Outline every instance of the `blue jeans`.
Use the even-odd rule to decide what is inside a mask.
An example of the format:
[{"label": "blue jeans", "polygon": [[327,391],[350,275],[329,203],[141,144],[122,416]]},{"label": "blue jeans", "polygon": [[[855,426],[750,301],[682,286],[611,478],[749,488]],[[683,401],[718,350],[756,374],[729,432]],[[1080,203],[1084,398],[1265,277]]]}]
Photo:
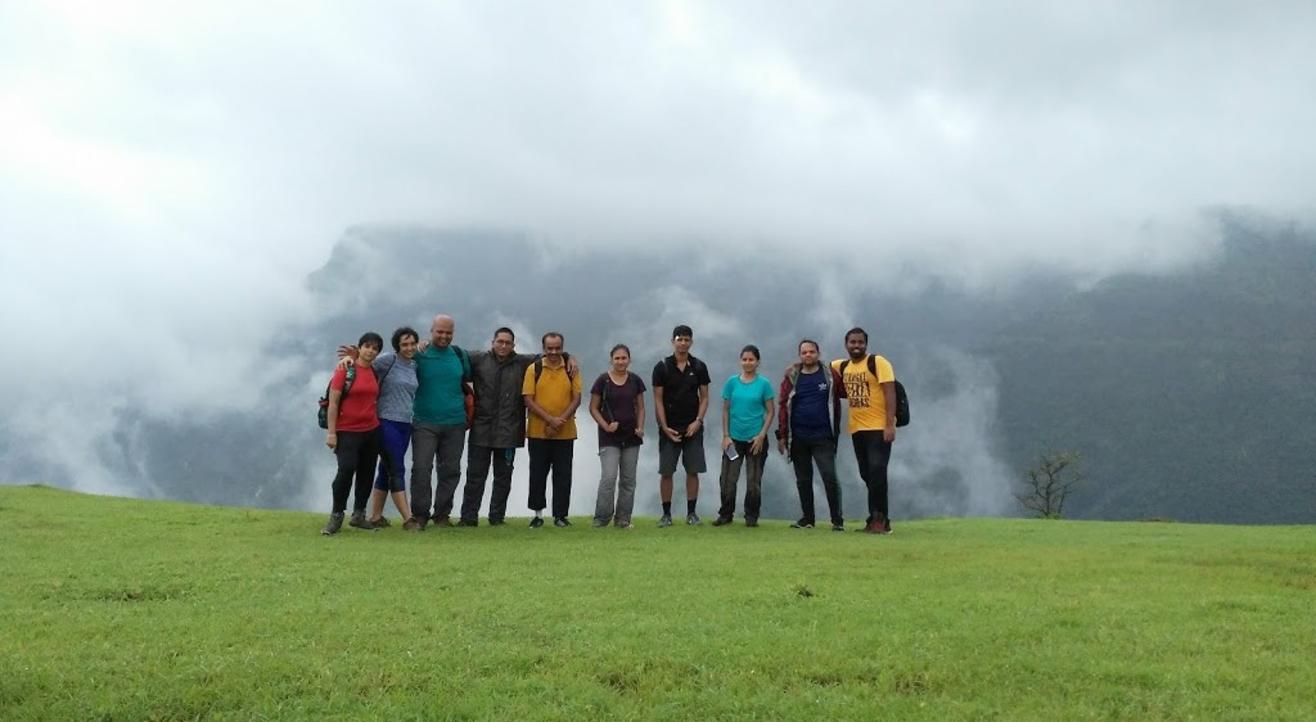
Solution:
[{"label": "blue jeans", "polygon": [[382,419],[380,423],[382,461],[373,485],[373,489],[389,492],[405,492],[405,455],[410,444],[412,432],[412,424]]}]

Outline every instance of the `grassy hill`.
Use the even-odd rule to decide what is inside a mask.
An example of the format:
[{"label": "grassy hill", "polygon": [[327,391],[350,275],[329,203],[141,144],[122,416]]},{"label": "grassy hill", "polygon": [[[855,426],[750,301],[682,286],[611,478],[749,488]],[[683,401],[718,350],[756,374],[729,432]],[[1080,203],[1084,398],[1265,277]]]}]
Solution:
[{"label": "grassy hill", "polygon": [[759,527],[657,529],[646,519],[633,531],[589,529],[582,519],[571,529],[490,528],[318,535],[321,515],[93,497],[38,487],[0,487],[0,719],[258,719],[820,718],[964,720],[1205,719],[1308,720],[1316,717],[1311,651],[1316,648],[1316,536],[1311,528],[951,519],[902,523],[892,537],[794,530],[779,522]]}]

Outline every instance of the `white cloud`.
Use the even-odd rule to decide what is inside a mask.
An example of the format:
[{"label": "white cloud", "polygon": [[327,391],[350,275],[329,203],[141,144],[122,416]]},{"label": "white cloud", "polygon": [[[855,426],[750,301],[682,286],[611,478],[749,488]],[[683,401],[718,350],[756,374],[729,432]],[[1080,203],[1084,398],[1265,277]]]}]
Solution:
[{"label": "white cloud", "polygon": [[[862,3],[690,3],[671,0],[649,4],[391,3],[384,6],[262,3],[55,2],[0,5],[0,284],[7,302],[0,329],[6,338],[66,339],[80,351],[28,366],[0,390],[18,403],[49,407],[62,397],[98,398],[92,428],[108,428],[114,407],[167,415],[189,407],[250,403],[251,397],[214,393],[214,380],[261,367],[255,354],[277,330],[320,314],[302,284],[346,227],[371,222],[522,229],[550,243],[582,247],[696,244],[713,264],[747,249],[817,247],[870,251],[873,262],[853,264],[846,285],[932,274],[971,285],[995,284],[1025,266],[1097,277],[1126,269],[1167,269],[1197,258],[1214,240],[1203,209],[1242,205],[1282,217],[1310,218],[1316,177],[1314,7],[1309,2],[1244,5],[1068,3],[889,5]],[[730,323],[692,300],[628,337],[664,339],[675,317],[691,318],[704,339]]]}]

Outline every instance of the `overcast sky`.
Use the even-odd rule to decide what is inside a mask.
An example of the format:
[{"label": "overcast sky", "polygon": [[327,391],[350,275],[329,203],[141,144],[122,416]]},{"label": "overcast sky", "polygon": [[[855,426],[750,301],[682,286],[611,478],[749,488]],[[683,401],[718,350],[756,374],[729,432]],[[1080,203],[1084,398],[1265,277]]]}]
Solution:
[{"label": "overcast sky", "polygon": [[103,361],[152,349],[147,384],[128,384],[127,401],[166,408],[207,401],[208,390],[181,379],[245,363],[275,328],[316,313],[301,285],[349,224],[376,222],[522,229],[551,244],[701,243],[707,249],[821,243],[841,253],[861,249],[895,267],[981,285],[1041,266],[1094,277],[1126,269],[1167,269],[1198,257],[1215,243],[1214,209],[1242,206],[1281,218],[1310,219],[1316,182],[1316,4],[1308,2],[941,2],[654,2],[105,3],[43,1],[0,3],[0,287],[4,336],[41,346],[63,337],[94,353],[60,354],[0,383],[3,393],[54,414],[52,384],[65,396],[104,387]]}]

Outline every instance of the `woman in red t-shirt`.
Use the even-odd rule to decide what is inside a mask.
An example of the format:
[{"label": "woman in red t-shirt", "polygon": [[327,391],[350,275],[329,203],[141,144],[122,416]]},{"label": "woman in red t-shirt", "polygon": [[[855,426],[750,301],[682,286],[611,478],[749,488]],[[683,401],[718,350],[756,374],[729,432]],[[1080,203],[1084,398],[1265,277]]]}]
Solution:
[{"label": "woman in red t-shirt", "polygon": [[[354,511],[348,525],[367,530],[375,529],[366,519],[365,510],[382,445],[380,437],[377,410],[379,385],[371,365],[382,349],[382,336],[368,331],[358,342],[359,356],[354,366],[336,368],[331,381],[328,403],[326,444],[337,456],[337,473],[332,485],[333,503],[331,516],[322,531],[323,535],[333,535],[341,529],[348,495],[355,488]],[[344,394],[348,372],[355,374],[353,382]]]}]

